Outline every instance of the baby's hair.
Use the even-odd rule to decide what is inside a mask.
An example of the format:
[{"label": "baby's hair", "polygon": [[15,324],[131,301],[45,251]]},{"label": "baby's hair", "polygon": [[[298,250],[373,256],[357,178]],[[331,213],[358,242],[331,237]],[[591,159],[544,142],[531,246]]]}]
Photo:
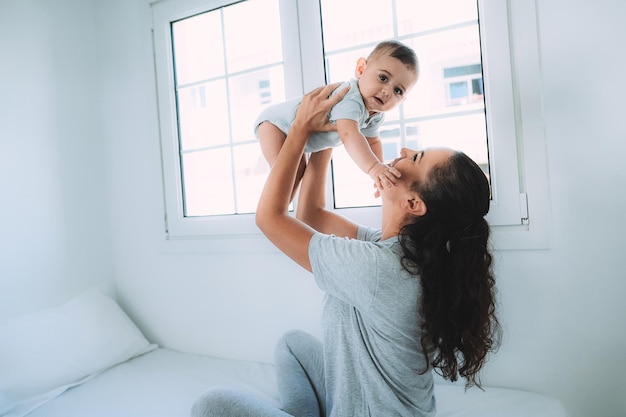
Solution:
[{"label": "baby's hair", "polygon": [[371,61],[386,55],[398,59],[409,68],[417,73],[419,70],[418,58],[414,50],[401,42],[394,40],[379,42],[366,59]]}]

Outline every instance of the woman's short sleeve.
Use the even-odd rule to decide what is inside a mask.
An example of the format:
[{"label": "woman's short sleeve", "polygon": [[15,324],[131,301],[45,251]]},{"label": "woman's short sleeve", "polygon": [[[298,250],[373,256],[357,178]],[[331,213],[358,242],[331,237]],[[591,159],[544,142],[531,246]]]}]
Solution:
[{"label": "woman's short sleeve", "polygon": [[377,244],[368,240],[375,239],[377,234],[375,229],[359,228],[358,237],[363,240],[340,238],[333,235],[327,235],[319,233],[314,234],[309,244],[309,256],[314,277],[318,286],[327,293],[341,300],[362,310],[368,309],[374,300],[378,283],[378,252],[380,248]]}]

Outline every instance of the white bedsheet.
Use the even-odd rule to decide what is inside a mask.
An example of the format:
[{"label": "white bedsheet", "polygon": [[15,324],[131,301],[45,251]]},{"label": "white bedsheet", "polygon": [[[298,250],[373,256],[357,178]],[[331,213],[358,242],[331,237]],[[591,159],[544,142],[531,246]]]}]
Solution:
[{"label": "white bedsheet", "polygon": [[[272,366],[267,364],[227,360],[199,355],[186,354],[166,349],[161,348],[116,366],[80,386],[73,388],[29,414],[30,417],[188,417],[191,405],[200,394],[210,386],[222,386],[242,389],[278,404],[274,370]],[[540,395],[521,391],[487,387],[484,392],[474,388],[465,392],[462,386],[436,385],[438,417],[569,417],[557,400]]]}]

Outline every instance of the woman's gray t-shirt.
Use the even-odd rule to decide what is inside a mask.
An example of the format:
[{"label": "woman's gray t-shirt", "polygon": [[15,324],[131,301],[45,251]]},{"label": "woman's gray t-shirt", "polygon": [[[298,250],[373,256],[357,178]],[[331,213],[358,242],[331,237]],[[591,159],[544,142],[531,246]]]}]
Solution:
[{"label": "woman's gray t-shirt", "polygon": [[381,231],[360,227],[357,240],[316,233],[311,239],[308,251],[316,283],[326,294],[322,317],[326,394],[326,403],[329,417],[398,416],[435,416],[435,403],[432,371],[428,370],[420,339],[423,320],[420,313],[421,291],[419,276],[410,274],[401,265],[402,250],[396,237],[381,241]]}]

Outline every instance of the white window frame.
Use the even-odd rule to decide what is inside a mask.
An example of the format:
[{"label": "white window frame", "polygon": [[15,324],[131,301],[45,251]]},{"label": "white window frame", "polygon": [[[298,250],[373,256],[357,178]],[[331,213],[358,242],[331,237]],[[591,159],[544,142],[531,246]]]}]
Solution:
[{"label": "white window frame", "polygon": [[[542,249],[550,246],[550,214],[545,145],[542,120],[541,76],[534,1],[522,2],[491,2],[479,0],[483,77],[489,144],[489,157],[493,198],[487,219],[492,226],[492,246],[496,249]],[[153,39],[160,125],[165,208],[165,237],[168,242],[203,241],[205,249],[229,250],[229,245],[223,245],[226,238],[240,250],[243,239],[252,242],[252,250],[263,240],[251,214],[198,217],[183,217],[182,195],[171,38],[171,22],[231,4],[233,0],[164,0],[152,3],[153,17]],[[285,90],[288,97],[295,97],[324,83],[324,64],[319,5],[312,0],[281,0],[282,33],[295,33],[303,36],[284,36]],[[337,210],[342,214],[364,224],[377,225],[381,214],[379,206]],[[332,196],[329,190],[328,203],[332,205]],[[308,53],[299,55],[300,49]],[[299,21],[298,16],[308,17]]]}]

